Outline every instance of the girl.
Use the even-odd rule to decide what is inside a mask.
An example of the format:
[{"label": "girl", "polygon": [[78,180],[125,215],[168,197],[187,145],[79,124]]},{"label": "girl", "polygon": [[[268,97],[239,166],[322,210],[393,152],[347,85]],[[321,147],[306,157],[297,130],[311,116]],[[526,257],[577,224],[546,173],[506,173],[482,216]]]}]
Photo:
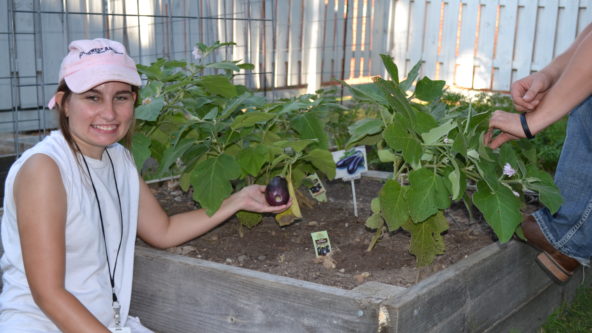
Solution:
[{"label": "girl", "polygon": [[134,253],[136,234],[147,243],[159,248],[175,246],[203,234],[241,210],[277,213],[289,207],[290,203],[280,206],[268,206],[264,197],[264,186],[254,185],[245,188],[226,199],[214,215],[208,216],[202,209],[168,217],[137,172],[129,151],[117,142],[129,142],[134,121],[134,107],[141,80],[134,63],[121,43],[105,39],[72,41],[60,68],[60,84],[48,107],[58,109],[60,128],[21,156],[11,168],[7,177],[1,235],[5,252],[0,263],[3,273],[3,290],[0,296],[0,332],[149,332],[136,318],[128,317],[130,303]]}]

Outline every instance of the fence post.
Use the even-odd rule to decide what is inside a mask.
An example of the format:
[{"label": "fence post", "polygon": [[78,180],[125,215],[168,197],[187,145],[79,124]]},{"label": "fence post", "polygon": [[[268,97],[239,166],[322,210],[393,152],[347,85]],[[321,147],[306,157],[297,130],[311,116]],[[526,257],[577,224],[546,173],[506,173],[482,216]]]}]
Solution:
[{"label": "fence post", "polygon": [[320,68],[322,52],[320,52],[322,39],[319,38],[320,24],[320,12],[322,8],[320,0],[310,0],[305,3],[304,22],[304,42],[303,53],[304,65],[307,88],[307,93],[313,93],[320,88],[321,80],[321,66]]}]

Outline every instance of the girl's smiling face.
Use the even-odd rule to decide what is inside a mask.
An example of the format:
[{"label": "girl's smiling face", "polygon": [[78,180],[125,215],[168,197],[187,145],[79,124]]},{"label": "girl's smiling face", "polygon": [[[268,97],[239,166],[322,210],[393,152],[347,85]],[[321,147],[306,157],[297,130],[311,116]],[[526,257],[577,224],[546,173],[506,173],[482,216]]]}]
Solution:
[{"label": "girl's smiling face", "polygon": [[105,147],[119,141],[126,135],[134,120],[134,108],[136,96],[129,84],[115,81],[111,81],[99,85],[83,93],[78,94],[72,93],[66,101],[62,101],[64,92],[56,94],[56,102],[63,106],[63,111],[68,118],[69,129],[74,140],[84,155],[100,160]]}]

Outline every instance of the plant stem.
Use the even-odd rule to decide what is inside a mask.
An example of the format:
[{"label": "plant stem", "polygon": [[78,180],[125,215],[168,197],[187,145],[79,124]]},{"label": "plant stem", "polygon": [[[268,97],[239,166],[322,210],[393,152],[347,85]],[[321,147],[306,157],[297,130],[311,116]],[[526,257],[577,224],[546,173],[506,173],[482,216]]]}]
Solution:
[{"label": "plant stem", "polygon": [[465,128],[464,133],[466,134],[469,128],[471,118],[472,108],[472,101],[469,105],[467,117],[467,121],[465,125]]}]

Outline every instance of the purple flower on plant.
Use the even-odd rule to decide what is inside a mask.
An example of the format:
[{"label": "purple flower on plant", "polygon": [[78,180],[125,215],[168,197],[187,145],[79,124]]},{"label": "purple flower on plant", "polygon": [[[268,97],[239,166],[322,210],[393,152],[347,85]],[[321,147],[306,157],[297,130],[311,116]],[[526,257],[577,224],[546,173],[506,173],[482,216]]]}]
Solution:
[{"label": "purple flower on plant", "polygon": [[202,58],[202,54],[198,47],[196,45],[193,49],[192,54],[194,56],[195,60],[198,60]]},{"label": "purple flower on plant", "polygon": [[505,175],[509,177],[513,177],[512,176],[517,173],[516,172],[509,163],[506,163],[503,168],[503,175]]}]

